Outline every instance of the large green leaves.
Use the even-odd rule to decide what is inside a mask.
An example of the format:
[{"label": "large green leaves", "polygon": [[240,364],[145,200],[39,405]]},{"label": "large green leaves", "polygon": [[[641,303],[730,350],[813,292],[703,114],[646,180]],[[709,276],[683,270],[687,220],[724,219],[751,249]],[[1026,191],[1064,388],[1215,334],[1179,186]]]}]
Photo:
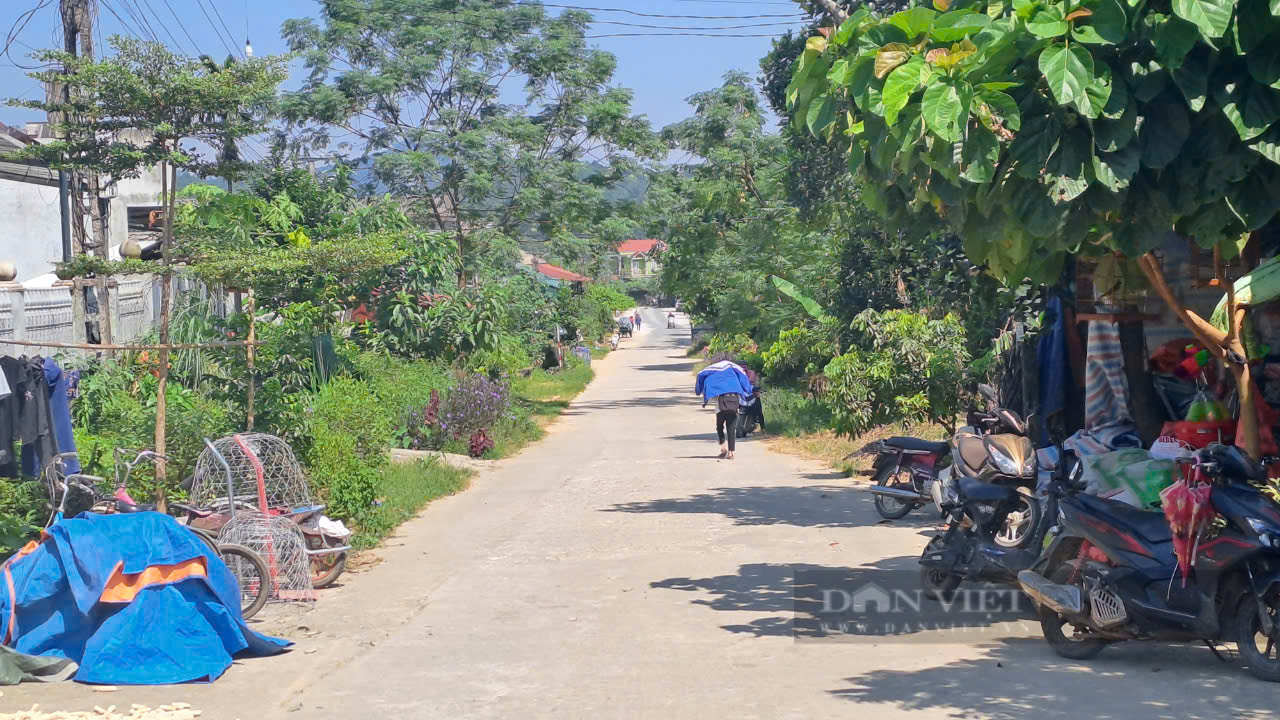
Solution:
[{"label": "large green leaves", "polygon": [[1142,126],[1139,137],[1142,149],[1142,164],[1153,169],[1163,169],[1178,156],[1190,133],[1190,124],[1185,106],[1182,102],[1171,100],[1167,97],[1149,106],[1147,115],[1151,119]]},{"label": "large green leaves", "polygon": [[1060,9],[1054,6],[1049,7],[1036,11],[1027,22],[1027,28],[1034,36],[1042,38],[1053,38],[1062,36],[1068,32],[1069,26]]},{"label": "large green leaves", "polygon": [[896,42],[887,44],[880,48],[876,55],[874,63],[874,75],[878,78],[884,78],[894,69],[907,61],[911,55],[911,48],[904,43]]},{"label": "large green leaves", "polygon": [[1262,134],[1280,117],[1280,92],[1269,87],[1255,83],[1248,79],[1242,79],[1237,82],[1224,84],[1215,90],[1215,98],[1242,140],[1248,141]]},{"label": "large green leaves", "polygon": [[991,25],[991,20],[988,16],[972,12],[955,11],[941,15],[934,20],[931,32],[931,37],[940,42],[956,42]]},{"label": "large green leaves", "polygon": [[816,135],[822,132],[836,120],[836,101],[829,95],[825,95],[810,104],[806,120],[810,132]]},{"label": "large green leaves", "polygon": [[823,323],[831,318],[818,301],[803,292],[792,282],[775,275],[771,279],[775,287],[783,294],[799,303],[809,315]]},{"label": "large green leaves", "polygon": [[1211,42],[1223,36],[1230,24],[1233,9],[1235,4],[1234,0],[1172,0],[1172,9],[1177,16],[1194,24],[1205,38]]},{"label": "large green leaves", "polygon": [[1051,45],[1042,52],[1039,59],[1039,69],[1044,76],[1054,97],[1060,105],[1072,105],[1085,96],[1086,88],[1094,79],[1094,59],[1087,49],[1079,45]]},{"label": "large green leaves", "polygon": [[1236,215],[1249,231],[1258,229],[1271,220],[1280,209],[1280,167],[1269,163],[1263,163],[1261,172],[1254,173],[1247,179],[1229,186],[1226,195],[1226,200],[1232,211]]},{"label": "large green leaves", "polygon": [[999,157],[999,142],[994,134],[982,128],[972,128],[964,142],[957,144],[959,163],[961,167],[960,176],[970,182],[981,184],[989,183],[994,177],[995,170]]},{"label": "large green leaves", "polygon": [[942,78],[937,82],[932,84],[925,90],[922,102],[922,115],[929,130],[939,137],[949,142],[957,142],[960,138],[964,123],[968,116],[972,90],[966,85],[957,83],[949,78]]},{"label": "large green leaves", "polygon": [[922,33],[928,32],[934,20],[938,14],[935,10],[923,7],[917,7],[899,12],[889,17],[888,22],[904,32],[908,40],[912,40]]},{"label": "large green leaves", "polygon": [[1081,42],[1099,44],[1116,44],[1123,43],[1127,34],[1127,16],[1119,0],[1092,0],[1084,4],[1091,14],[1083,19],[1088,24],[1081,24],[1079,20],[1071,35]]},{"label": "large green leaves", "polygon": [[1198,28],[1191,23],[1178,17],[1158,16],[1153,35],[1153,43],[1156,54],[1156,59],[1164,68],[1175,69],[1182,65],[1183,59],[1194,46],[1199,38]]},{"label": "large green leaves", "polygon": [[921,86],[923,77],[930,72],[922,55],[915,55],[909,61],[890,72],[885,82],[882,92],[886,122],[890,125],[894,125],[897,121],[897,117],[902,108],[906,106],[911,96]]}]

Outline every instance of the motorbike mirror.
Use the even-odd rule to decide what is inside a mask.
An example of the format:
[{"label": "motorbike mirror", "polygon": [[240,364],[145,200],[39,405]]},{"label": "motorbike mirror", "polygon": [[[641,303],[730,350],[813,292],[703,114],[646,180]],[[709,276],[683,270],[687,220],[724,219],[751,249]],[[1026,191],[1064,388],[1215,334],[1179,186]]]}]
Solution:
[{"label": "motorbike mirror", "polygon": [[979,394],[992,403],[998,403],[998,393],[995,388],[988,384],[984,383],[978,385],[978,390]]}]

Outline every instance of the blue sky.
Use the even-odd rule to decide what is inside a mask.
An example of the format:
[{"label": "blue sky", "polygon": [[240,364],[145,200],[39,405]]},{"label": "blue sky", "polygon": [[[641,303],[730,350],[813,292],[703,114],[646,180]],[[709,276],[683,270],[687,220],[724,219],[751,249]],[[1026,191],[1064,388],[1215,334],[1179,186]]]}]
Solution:
[{"label": "blue sky", "polygon": [[[758,59],[770,49],[770,37],[610,37],[591,41],[618,57],[617,84],[634,90],[636,111],[647,115],[656,129],[689,115],[685,98],[694,93],[718,85],[725,72],[736,69],[758,75]],[[318,7],[314,0],[99,0],[100,35],[143,33],[138,17],[143,17],[162,42],[191,54],[207,53],[221,60],[231,48],[240,53],[247,31],[256,56],[286,51],[278,30],[285,19],[315,15]],[[799,13],[796,5],[782,0],[560,0],[561,4],[632,10],[652,14],[719,16],[777,15]],[[722,33],[780,34],[788,28],[804,28],[802,20],[781,17],[713,20],[648,18],[616,12],[594,12],[596,19],[652,25],[711,27],[727,25],[768,24],[757,28],[726,30]],[[31,49],[61,45],[57,0],[48,0],[49,5],[36,13],[18,37],[9,54],[17,61],[30,63],[25,56]],[[0,97],[39,98],[41,88],[8,58],[0,57]],[[0,43],[19,16],[42,0],[3,0],[0,4]],[[27,120],[43,119],[30,110],[0,106],[0,122],[21,126]],[[591,34],[663,31],[597,23]]]}]

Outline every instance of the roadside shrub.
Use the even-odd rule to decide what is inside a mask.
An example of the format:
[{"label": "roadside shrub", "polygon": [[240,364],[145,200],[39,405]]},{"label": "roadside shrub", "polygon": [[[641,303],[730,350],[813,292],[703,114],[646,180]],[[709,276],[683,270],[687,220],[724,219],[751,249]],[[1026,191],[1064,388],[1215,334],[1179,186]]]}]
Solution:
[{"label": "roadside shrub", "polygon": [[705,352],[708,356],[725,355],[740,357],[747,353],[753,353],[758,352],[758,345],[748,336],[742,333],[731,335],[724,333],[715,333],[707,344]]},{"label": "roadside shrub", "polygon": [[493,381],[486,376],[472,373],[461,376],[445,396],[439,421],[439,430],[443,436],[458,438],[467,438],[478,431],[488,429],[503,416],[510,404],[510,385],[505,378]]},{"label": "roadside shrub", "polygon": [[905,310],[895,310],[882,313],[867,310],[857,316],[852,324],[859,337],[859,346],[832,360],[824,370],[826,384],[824,399],[832,411],[835,431],[853,437],[879,425],[909,421],[932,421],[951,429],[961,404],[961,390],[968,358],[963,324],[951,314],[938,321]]},{"label": "roadside shrub", "polygon": [[312,484],[322,494],[331,515],[344,519],[356,518],[373,505],[382,473],[387,467],[392,434],[392,416],[388,408],[377,403],[370,383],[347,377],[335,377],[313,396],[307,430],[309,441],[304,457]]},{"label": "roadside shrub", "polygon": [[779,337],[763,354],[762,372],[771,380],[777,382],[791,381],[820,372],[835,355],[835,345],[833,341],[833,327],[826,325],[817,327],[798,326],[780,333]]},{"label": "roadside shrub", "polygon": [[466,358],[464,365],[467,370],[494,378],[505,376],[514,376],[534,366],[534,356],[530,345],[515,335],[503,334],[494,349],[479,350],[469,354]]}]

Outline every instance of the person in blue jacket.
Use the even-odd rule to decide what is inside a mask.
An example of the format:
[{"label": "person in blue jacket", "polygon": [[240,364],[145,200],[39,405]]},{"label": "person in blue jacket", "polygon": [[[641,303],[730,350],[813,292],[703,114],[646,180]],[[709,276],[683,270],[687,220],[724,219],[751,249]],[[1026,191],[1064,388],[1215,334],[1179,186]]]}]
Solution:
[{"label": "person in blue jacket", "polygon": [[695,393],[704,396],[704,405],[712,398],[716,398],[716,430],[720,448],[720,458],[734,459],[737,415],[741,399],[751,395],[753,391],[752,383],[741,366],[726,360],[711,365],[699,372],[695,384]]}]

